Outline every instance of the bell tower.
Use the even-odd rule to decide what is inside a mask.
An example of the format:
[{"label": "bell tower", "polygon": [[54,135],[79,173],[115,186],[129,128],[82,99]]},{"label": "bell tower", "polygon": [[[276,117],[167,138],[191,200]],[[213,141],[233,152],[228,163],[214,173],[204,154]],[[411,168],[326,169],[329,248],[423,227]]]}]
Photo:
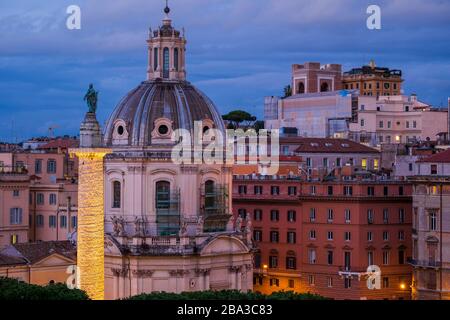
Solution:
[{"label": "bell tower", "polygon": [[160,79],[167,80],[184,81],[186,78],[185,59],[186,41],[183,28],[182,34],[172,26],[172,21],[169,16],[170,12],[170,9],[168,5],[168,0],[166,0],[166,6],[164,10],[165,16],[162,22],[162,26],[159,26],[157,30],[149,29],[149,37],[147,41],[148,47],[148,61],[147,80],[153,80]]}]

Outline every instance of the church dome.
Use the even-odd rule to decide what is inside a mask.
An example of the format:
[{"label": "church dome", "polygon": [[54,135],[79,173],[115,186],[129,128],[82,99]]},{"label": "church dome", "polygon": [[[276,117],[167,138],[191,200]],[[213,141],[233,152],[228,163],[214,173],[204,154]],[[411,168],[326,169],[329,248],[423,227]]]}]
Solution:
[{"label": "church dome", "polygon": [[139,86],[129,92],[120,102],[111,115],[106,125],[104,135],[104,142],[106,146],[122,146],[145,147],[160,143],[164,138],[169,139],[173,130],[180,129],[190,130],[192,137],[194,132],[194,121],[202,121],[202,129],[217,129],[225,133],[224,124],[220,114],[211,100],[202,92],[187,81],[168,81],[157,79],[142,82]]},{"label": "church dome", "polygon": [[184,35],[184,28],[182,34],[173,27],[169,15],[170,9],[166,6],[163,24],[155,31],[149,30],[149,36],[147,40],[148,54],[147,80],[131,91],[120,101],[107,122],[104,132],[104,144],[107,146],[143,148],[157,145],[162,146],[171,144],[170,140],[172,132],[178,129],[184,129],[191,132],[191,137],[194,137],[194,127],[201,120],[201,131],[206,132],[210,129],[217,129],[225,133],[224,123],[216,107],[210,99],[186,80],[185,55],[187,42]]}]

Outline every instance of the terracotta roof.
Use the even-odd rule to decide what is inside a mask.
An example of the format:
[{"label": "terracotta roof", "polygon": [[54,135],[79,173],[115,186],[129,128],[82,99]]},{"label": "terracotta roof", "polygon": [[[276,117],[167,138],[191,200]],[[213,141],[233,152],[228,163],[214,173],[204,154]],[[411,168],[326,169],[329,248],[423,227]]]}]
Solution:
[{"label": "terracotta roof", "polygon": [[[320,138],[298,138],[297,142],[299,146],[294,152],[301,153],[370,153],[377,154],[380,152],[373,148],[368,147],[350,140],[344,139]],[[280,139],[280,144],[284,143]]]},{"label": "terracotta roof", "polygon": [[55,149],[60,148],[64,149],[69,148],[74,148],[78,147],[79,143],[79,141],[74,139],[55,139],[39,147],[38,149]]},{"label": "terracotta roof", "polygon": [[32,264],[37,262],[55,253],[59,254],[75,261],[76,257],[76,247],[69,241],[51,241],[49,242],[22,243],[11,245],[4,249],[1,253],[2,256],[6,256],[9,258],[21,259],[27,262]]},{"label": "terracotta roof", "polygon": [[450,149],[445,151],[444,151],[425,158],[420,160],[420,161],[417,162],[437,163],[450,163]]}]

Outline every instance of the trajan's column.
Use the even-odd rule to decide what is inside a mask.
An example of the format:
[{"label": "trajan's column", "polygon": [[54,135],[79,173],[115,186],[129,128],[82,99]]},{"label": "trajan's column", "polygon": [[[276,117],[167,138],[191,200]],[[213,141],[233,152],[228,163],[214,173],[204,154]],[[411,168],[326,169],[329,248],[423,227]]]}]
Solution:
[{"label": "trajan's column", "polygon": [[103,170],[104,166],[103,161],[106,154],[111,153],[111,150],[102,147],[102,136],[100,126],[96,118],[97,98],[98,94],[94,89],[92,84],[85,97],[89,110],[86,114],[80,128],[80,147],[77,149],[71,149],[70,153],[77,156],[79,160],[78,201],[77,253],[77,287],[87,293],[92,300],[104,300],[104,174]]}]

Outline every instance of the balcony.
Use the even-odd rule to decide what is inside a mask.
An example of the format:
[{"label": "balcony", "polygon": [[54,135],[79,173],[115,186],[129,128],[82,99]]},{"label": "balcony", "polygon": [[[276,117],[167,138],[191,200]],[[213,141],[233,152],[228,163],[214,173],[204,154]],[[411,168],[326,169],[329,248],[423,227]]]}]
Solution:
[{"label": "balcony", "polygon": [[409,258],[407,259],[407,263],[415,267],[430,268],[438,268],[442,267],[442,262],[438,261],[428,260],[421,260]]}]

